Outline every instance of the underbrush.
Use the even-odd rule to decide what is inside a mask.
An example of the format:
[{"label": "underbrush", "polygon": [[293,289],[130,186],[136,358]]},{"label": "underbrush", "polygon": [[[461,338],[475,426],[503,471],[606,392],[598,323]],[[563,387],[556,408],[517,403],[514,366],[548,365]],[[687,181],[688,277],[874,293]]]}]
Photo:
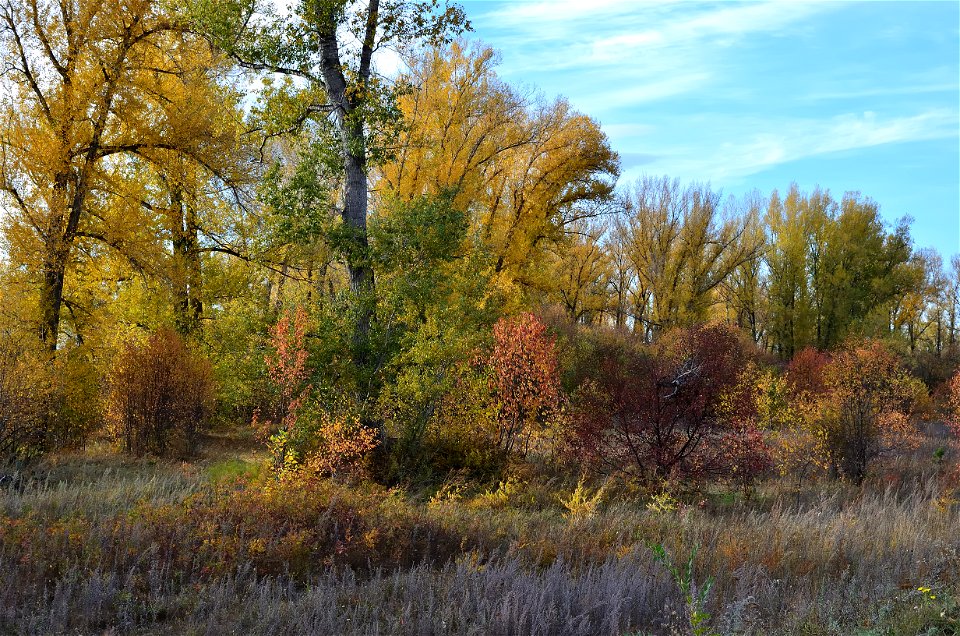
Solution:
[{"label": "underbrush", "polygon": [[528,633],[557,634],[688,633],[690,606],[651,547],[660,546],[679,563],[697,553],[690,575],[696,582],[715,581],[702,609],[705,633],[772,634],[924,634],[957,631],[960,570],[960,510],[954,498],[934,481],[888,484],[881,478],[863,487],[814,485],[799,494],[780,483],[765,484],[748,499],[722,492],[649,498],[621,486],[576,484],[530,472],[485,487],[454,483],[429,491],[408,492],[370,484],[320,480],[272,481],[249,463],[174,464],[77,455],[50,459],[36,475],[0,492],[0,629],[16,633],[94,633],[109,628],[138,633]]}]

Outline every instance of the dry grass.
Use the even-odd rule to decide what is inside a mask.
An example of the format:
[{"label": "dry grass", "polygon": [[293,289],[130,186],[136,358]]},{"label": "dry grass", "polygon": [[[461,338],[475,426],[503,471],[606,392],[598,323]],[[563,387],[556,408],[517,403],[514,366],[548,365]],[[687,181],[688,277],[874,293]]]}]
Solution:
[{"label": "dry grass", "polygon": [[[749,501],[721,491],[673,510],[650,511],[643,500],[611,485],[595,513],[571,516],[563,503],[576,486],[529,473],[510,487],[466,490],[431,499],[428,492],[406,493],[366,484],[315,483],[279,486],[257,475],[256,462],[231,458],[229,448],[193,465],[122,460],[103,449],[49,460],[36,475],[0,492],[0,633],[99,633],[107,629],[128,633],[455,634],[512,633],[572,634],[683,633],[686,609],[675,584],[647,547],[659,543],[681,560],[697,545],[696,580],[717,579],[707,604],[714,632],[748,634],[956,634],[960,573],[960,506],[925,466],[893,484],[883,474],[860,490],[830,482],[812,485],[799,495],[780,483],[768,483]],[[915,588],[930,587],[938,599],[929,599]]]}]

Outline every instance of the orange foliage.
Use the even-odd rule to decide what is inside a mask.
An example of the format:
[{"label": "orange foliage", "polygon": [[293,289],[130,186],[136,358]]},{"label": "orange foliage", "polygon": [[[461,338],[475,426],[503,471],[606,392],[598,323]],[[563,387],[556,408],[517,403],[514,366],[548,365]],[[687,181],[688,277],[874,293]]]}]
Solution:
[{"label": "orange foliage", "polygon": [[526,313],[511,319],[501,319],[493,326],[494,346],[486,361],[487,368],[491,375],[490,386],[497,405],[497,445],[508,454],[520,442],[525,453],[537,426],[542,427],[559,415],[563,402],[554,338],[548,335],[545,324],[534,314]]},{"label": "orange foliage", "polygon": [[840,472],[858,482],[864,478],[869,463],[895,449],[914,447],[918,442],[918,433],[912,417],[917,398],[919,381],[909,375],[896,356],[878,341],[867,341],[850,345],[838,353],[825,369],[825,384],[828,391],[821,403],[818,422],[824,436],[832,463]]},{"label": "orange foliage", "polygon": [[111,373],[107,409],[107,417],[115,435],[126,451],[139,455],[150,453],[161,455],[173,454],[182,455],[190,452],[197,433],[212,412],[214,397],[214,387],[211,365],[207,360],[189,348],[182,338],[169,328],[161,328],[141,344],[129,343],[117,360]]}]

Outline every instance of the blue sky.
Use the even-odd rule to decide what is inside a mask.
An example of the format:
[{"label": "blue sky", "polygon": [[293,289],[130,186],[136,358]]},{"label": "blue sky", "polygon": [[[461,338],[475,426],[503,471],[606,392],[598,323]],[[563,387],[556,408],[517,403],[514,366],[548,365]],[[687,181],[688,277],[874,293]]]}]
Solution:
[{"label": "blue sky", "polygon": [[460,0],[473,24],[473,37],[501,51],[500,75],[513,84],[538,89],[544,97],[566,96],[574,107],[598,120],[622,158],[621,184],[630,183],[643,173],[711,183],[714,188],[738,196],[754,189],[785,191],[794,180],[807,192],[818,184],[838,198],[846,191],[857,190],[877,201],[889,221],[910,214],[915,247],[935,247],[946,258],[960,251],[960,2],[825,2],[639,2],[635,0]]}]

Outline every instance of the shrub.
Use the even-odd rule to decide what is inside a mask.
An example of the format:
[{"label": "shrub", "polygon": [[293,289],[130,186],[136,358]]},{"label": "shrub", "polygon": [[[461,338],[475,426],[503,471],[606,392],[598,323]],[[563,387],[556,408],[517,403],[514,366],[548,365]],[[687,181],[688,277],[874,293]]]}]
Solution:
[{"label": "shrub", "polygon": [[748,359],[747,352],[734,330],[721,325],[708,325],[675,332],[663,338],[653,348],[627,347],[611,350],[601,363],[593,379],[586,381],[575,397],[571,450],[602,472],[616,472],[653,482],[673,476],[691,477],[732,475],[758,469],[765,454],[761,436],[751,422],[731,413],[726,401]]},{"label": "shrub", "polygon": [[8,338],[0,341],[0,464],[28,462],[55,448],[75,447],[82,444],[98,419],[96,408],[97,385],[89,362],[81,352],[66,348],[54,359],[38,347],[32,348],[22,342],[17,343]]},{"label": "shrub", "polygon": [[532,437],[560,414],[564,399],[561,389],[554,338],[548,335],[545,324],[533,314],[526,313],[514,318],[502,318],[493,326],[494,346],[485,363],[490,376],[490,388],[497,406],[496,413],[497,426],[496,443],[506,454],[519,448],[525,455],[529,448]]},{"label": "shrub", "polygon": [[45,372],[40,360],[24,349],[5,339],[0,342],[0,465],[31,460],[45,451],[50,398],[51,394],[50,379]]},{"label": "shrub", "polygon": [[910,376],[896,356],[876,340],[851,344],[836,354],[825,370],[826,393],[822,400],[816,424],[824,440],[832,464],[838,472],[858,483],[864,479],[869,463],[895,449],[912,446],[916,443],[917,433],[912,416],[920,381]]},{"label": "shrub", "polygon": [[788,385],[795,396],[811,395],[815,396],[822,394],[826,391],[825,378],[825,369],[831,360],[829,355],[812,347],[806,347],[795,355],[788,365],[786,375]]},{"label": "shrub", "polygon": [[255,414],[254,423],[267,437],[275,474],[283,478],[306,471],[318,475],[332,475],[340,471],[357,469],[366,454],[377,445],[377,431],[363,425],[356,416],[341,413],[335,414],[321,408],[312,395],[312,385],[307,382],[308,372],[306,342],[307,316],[303,309],[298,307],[292,314],[284,315],[270,330],[271,351],[265,357],[271,380],[278,391],[279,397],[275,410],[280,416],[259,421],[260,414]]},{"label": "shrub", "polygon": [[292,476],[304,471],[311,475],[331,476],[340,472],[357,470],[366,454],[377,446],[377,433],[374,429],[364,426],[356,416],[335,416],[311,405],[299,407],[297,417],[291,428],[283,428],[269,438],[269,445],[275,469],[280,477]]},{"label": "shrub", "polygon": [[812,347],[806,347],[795,355],[787,366],[783,379],[786,386],[787,404],[776,438],[776,462],[781,475],[796,474],[798,487],[812,470],[825,470],[831,465],[825,432],[818,422],[822,402],[828,391],[825,378],[826,370],[831,361],[831,356]]},{"label": "shrub", "polygon": [[135,455],[182,456],[192,452],[198,432],[207,421],[214,407],[214,387],[210,363],[190,347],[170,328],[160,328],[142,343],[128,343],[118,358],[110,375],[107,414],[114,434],[125,450]]}]

